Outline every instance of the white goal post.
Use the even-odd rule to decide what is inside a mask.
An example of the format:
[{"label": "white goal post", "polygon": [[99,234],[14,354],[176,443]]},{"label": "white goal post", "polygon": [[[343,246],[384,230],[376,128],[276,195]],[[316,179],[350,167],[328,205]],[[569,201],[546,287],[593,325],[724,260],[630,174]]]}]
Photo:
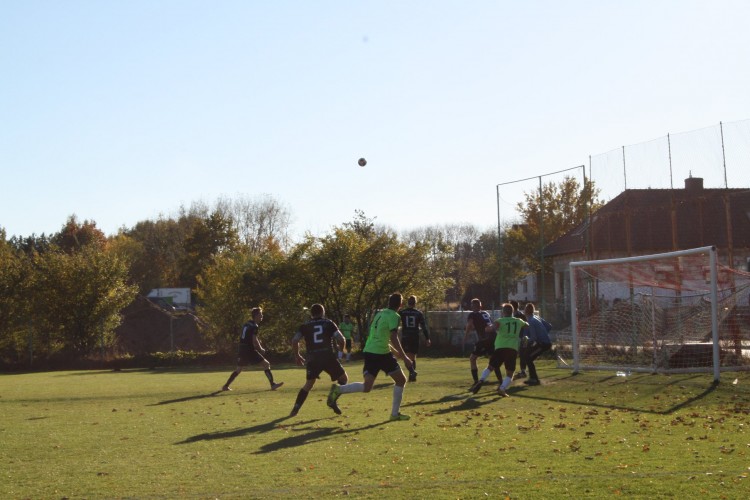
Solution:
[{"label": "white goal post", "polygon": [[750,274],[719,265],[715,246],[650,255],[570,263],[571,335],[569,348],[574,372],[586,369],[598,369],[655,373],[712,372],[718,383],[721,370],[749,368],[746,320],[746,306],[750,289]]}]

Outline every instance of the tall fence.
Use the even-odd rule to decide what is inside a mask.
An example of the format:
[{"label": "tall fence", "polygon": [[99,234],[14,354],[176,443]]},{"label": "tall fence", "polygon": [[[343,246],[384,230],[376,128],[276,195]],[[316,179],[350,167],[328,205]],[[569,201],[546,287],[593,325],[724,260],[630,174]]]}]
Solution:
[{"label": "tall fence", "polygon": [[684,187],[684,179],[691,177],[704,178],[704,188],[733,188],[748,187],[748,177],[747,172],[750,167],[750,119],[737,122],[722,123],[706,128],[664,136],[653,140],[616,149],[590,157],[588,173],[604,200],[612,199],[626,189],[680,189]]}]

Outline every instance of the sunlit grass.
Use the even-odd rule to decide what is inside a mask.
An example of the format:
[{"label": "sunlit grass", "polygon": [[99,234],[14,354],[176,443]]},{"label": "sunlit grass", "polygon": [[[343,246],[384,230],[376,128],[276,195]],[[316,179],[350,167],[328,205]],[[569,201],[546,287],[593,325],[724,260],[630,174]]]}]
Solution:
[{"label": "sunlit grass", "polygon": [[[330,382],[322,377],[297,417],[287,417],[305,375],[300,368],[275,367],[274,374],[285,386],[273,393],[261,371],[243,371],[228,393],[217,392],[231,371],[109,371],[38,373],[0,376],[0,496],[4,498],[55,498],[182,497],[201,498],[294,497],[304,498],[337,496],[415,498],[558,498],[562,496],[690,497],[735,498],[746,496],[750,466],[750,395],[745,374],[724,374],[722,383],[714,388],[711,375],[614,377],[614,373],[594,372],[574,376],[542,362],[543,386],[527,387],[516,381],[508,399],[498,398],[490,385],[472,398],[466,391],[471,382],[467,358],[419,359],[419,382],[407,385],[402,411],[413,416],[409,422],[388,422],[392,395],[390,379],[381,375],[372,394],[344,394],[339,401],[344,414],[337,417],[324,405]],[[361,361],[347,365],[351,380],[361,380]]]}]

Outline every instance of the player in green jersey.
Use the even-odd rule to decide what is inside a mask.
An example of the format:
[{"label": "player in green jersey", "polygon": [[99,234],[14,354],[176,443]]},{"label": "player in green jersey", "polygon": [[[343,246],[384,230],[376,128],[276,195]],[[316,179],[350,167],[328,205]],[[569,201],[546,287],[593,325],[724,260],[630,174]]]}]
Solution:
[{"label": "player in green jersey", "polygon": [[528,322],[513,316],[514,310],[511,304],[502,304],[502,317],[497,319],[492,325],[487,327],[487,331],[496,333],[494,345],[495,350],[490,358],[487,368],[482,373],[479,379],[469,390],[476,395],[490,373],[504,364],[506,376],[498,387],[498,394],[508,398],[507,389],[511,385],[516,365],[516,361],[519,348],[519,336],[521,329],[528,326]]},{"label": "player in green jersey", "polygon": [[[352,338],[353,332],[355,325],[351,321],[349,314],[345,314],[342,322],[338,326],[345,339],[346,361],[351,361],[352,343]],[[338,359],[341,360],[344,354],[344,349],[338,350]]]},{"label": "player in green jersey", "polygon": [[409,416],[400,413],[400,407],[406,382],[406,378],[391,350],[395,351],[398,356],[404,359],[407,368],[412,368],[412,362],[403,349],[398,334],[398,330],[400,319],[398,312],[404,302],[401,294],[395,293],[390,296],[387,309],[377,312],[371,323],[370,332],[363,350],[364,358],[364,382],[358,382],[341,385],[333,384],[328,396],[328,404],[332,409],[341,394],[360,392],[370,393],[378,373],[382,370],[394,380],[391,421],[398,421],[409,420]]}]

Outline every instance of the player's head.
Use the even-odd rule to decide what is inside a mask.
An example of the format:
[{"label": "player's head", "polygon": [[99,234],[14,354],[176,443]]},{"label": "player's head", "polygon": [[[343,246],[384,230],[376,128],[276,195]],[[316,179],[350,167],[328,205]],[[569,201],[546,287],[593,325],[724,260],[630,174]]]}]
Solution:
[{"label": "player's head", "polygon": [[474,311],[478,311],[481,309],[482,305],[480,299],[476,298],[475,298],[471,300],[471,310]]},{"label": "player's head", "polygon": [[263,312],[261,307],[256,307],[251,309],[251,316],[253,320],[257,322],[257,321],[262,320],[263,314],[262,316],[262,312]]},{"label": "player's head", "polygon": [[535,307],[533,303],[529,302],[528,301],[525,305],[524,310],[524,314],[527,316],[533,316],[535,312]]},{"label": "player's head", "polygon": [[325,314],[325,310],[323,305],[316,303],[312,305],[310,309],[310,313],[313,318],[322,318]]},{"label": "player's head", "polygon": [[503,317],[512,317],[514,313],[514,309],[512,305],[508,303],[502,305],[502,311]]},{"label": "player's head", "polygon": [[395,310],[399,310],[403,303],[403,298],[402,294],[398,293],[393,293],[389,298],[388,304],[388,308]]},{"label": "player's head", "polygon": [[417,303],[417,297],[413,295],[409,297],[408,296],[407,303],[409,307],[415,307]]},{"label": "player's head", "polygon": [[349,314],[345,314],[343,318],[345,322],[346,321],[350,321],[350,316]]},{"label": "player's head", "polygon": [[513,308],[514,311],[516,311],[519,309],[519,305],[518,301],[514,300],[509,301],[509,303]]}]

